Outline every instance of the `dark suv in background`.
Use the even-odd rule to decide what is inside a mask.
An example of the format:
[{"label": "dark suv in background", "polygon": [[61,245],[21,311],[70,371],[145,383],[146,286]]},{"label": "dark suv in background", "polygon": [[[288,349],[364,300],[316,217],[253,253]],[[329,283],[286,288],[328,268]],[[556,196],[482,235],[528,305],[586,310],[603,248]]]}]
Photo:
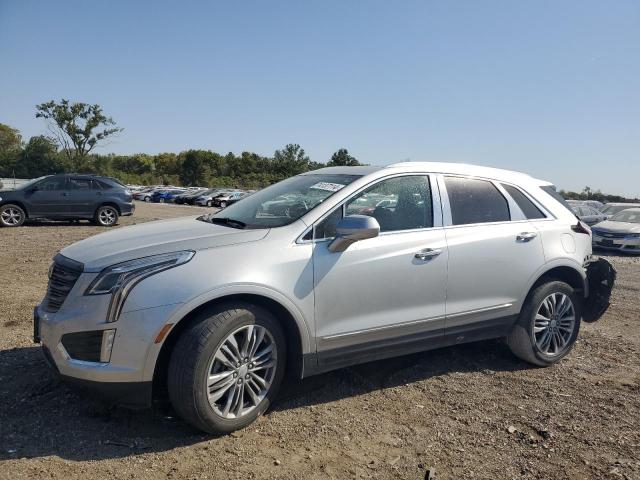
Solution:
[{"label": "dark suv in background", "polygon": [[88,219],[101,226],[114,226],[121,215],[125,216],[133,214],[134,208],[131,192],[116,179],[92,175],[70,174],[63,174],[37,178],[23,185],[16,190],[0,191],[0,227],[14,227],[22,225],[26,219],[43,218],[54,220],[69,220]]}]

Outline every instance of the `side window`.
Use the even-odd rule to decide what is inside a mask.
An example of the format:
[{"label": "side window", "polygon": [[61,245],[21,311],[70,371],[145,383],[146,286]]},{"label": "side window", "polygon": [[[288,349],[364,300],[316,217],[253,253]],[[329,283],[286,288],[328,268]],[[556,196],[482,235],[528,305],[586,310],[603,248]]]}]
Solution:
[{"label": "side window", "polygon": [[431,189],[428,176],[405,176],[384,180],[370,187],[349,201],[346,205],[346,215],[368,215],[374,217],[380,225],[381,232],[397,231],[433,227],[433,219]]},{"label": "side window", "polygon": [[59,178],[54,178],[43,181],[37,184],[38,190],[43,191],[56,191],[65,189],[66,181],[66,177],[57,177]]},{"label": "side window", "polygon": [[534,219],[547,218],[538,207],[517,188],[510,185],[505,184],[501,184],[501,185],[513,199],[522,211],[527,219]]},{"label": "side window", "polygon": [[469,178],[453,177],[445,177],[445,182],[450,204],[453,224],[457,225],[509,221],[510,217],[508,202],[496,187],[488,181]]},{"label": "side window", "polygon": [[70,188],[76,190],[86,190],[99,189],[93,182],[91,179],[83,178],[72,178],[69,180],[70,184]]}]

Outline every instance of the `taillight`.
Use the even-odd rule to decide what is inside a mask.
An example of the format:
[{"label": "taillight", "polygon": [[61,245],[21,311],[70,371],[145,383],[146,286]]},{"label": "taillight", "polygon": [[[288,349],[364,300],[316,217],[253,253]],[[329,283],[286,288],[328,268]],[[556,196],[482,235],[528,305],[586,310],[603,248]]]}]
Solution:
[{"label": "taillight", "polygon": [[571,228],[574,232],[589,235],[591,235],[591,231],[590,227],[583,222],[579,220],[577,224],[572,226]]}]

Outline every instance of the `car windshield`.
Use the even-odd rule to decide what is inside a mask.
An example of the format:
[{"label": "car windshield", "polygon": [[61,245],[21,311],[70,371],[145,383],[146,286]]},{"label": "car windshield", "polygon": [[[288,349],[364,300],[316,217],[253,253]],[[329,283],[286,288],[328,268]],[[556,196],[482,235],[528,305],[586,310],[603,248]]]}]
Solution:
[{"label": "car windshield", "polygon": [[608,205],[601,211],[604,213],[608,215],[612,215],[622,211],[629,208],[635,207],[637,205]]},{"label": "car windshield", "polygon": [[198,219],[214,223],[221,223],[236,228],[268,228],[285,226],[295,221],[344,187],[360,177],[359,175],[346,175],[306,174],[292,177],[245,197],[220,212],[204,216]]},{"label": "car windshield", "polygon": [[611,221],[629,223],[640,224],[640,210],[625,210],[610,218]]}]

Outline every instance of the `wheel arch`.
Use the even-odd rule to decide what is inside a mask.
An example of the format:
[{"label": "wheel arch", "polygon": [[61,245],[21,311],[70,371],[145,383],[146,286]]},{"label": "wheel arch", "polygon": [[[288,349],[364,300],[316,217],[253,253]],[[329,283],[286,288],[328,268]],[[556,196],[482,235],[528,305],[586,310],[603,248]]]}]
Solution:
[{"label": "wheel arch", "polygon": [[[163,395],[166,390],[166,375],[171,354],[176,343],[184,331],[195,322],[199,314],[204,310],[228,303],[235,302],[244,302],[261,306],[274,314],[283,328],[287,342],[287,374],[300,379],[303,375],[303,356],[309,349],[309,339],[307,327],[300,315],[293,312],[291,307],[285,306],[284,302],[262,293],[250,292],[237,292],[217,296],[192,307],[186,313],[182,310],[176,314],[177,320],[172,319],[167,323],[173,323],[173,326],[163,341],[154,359],[148,359],[147,366],[153,368],[152,380],[154,393]],[[151,366],[148,361],[152,360]]]},{"label": "wheel arch", "polygon": [[121,210],[118,204],[112,201],[105,201],[100,203],[99,203],[96,208],[94,214],[97,213],[98,209],[105,206],[110,206],[115,208],[118,213],[118,216],[122,214]]},{"label": "wheel arch", "polygon": [[561,263],[555,264],[547,265],[545,269],[539,274],[531,284],[527,292],[527,297],[541,284],[551,280],[560,280],[570,285],[584,297],[588,297],[588,285],[585,271],[576,265]]},{"label": "wheel arch", "polygon": [[9,204],[18,206],[23,210],[25,214],[25,218],[29,218],[30,217],[29,212],[25,205],[22,201],[18,200],[5,200],[1,202],[0,203],[0,207],[4,206],[5,205],[9,205]]}]

